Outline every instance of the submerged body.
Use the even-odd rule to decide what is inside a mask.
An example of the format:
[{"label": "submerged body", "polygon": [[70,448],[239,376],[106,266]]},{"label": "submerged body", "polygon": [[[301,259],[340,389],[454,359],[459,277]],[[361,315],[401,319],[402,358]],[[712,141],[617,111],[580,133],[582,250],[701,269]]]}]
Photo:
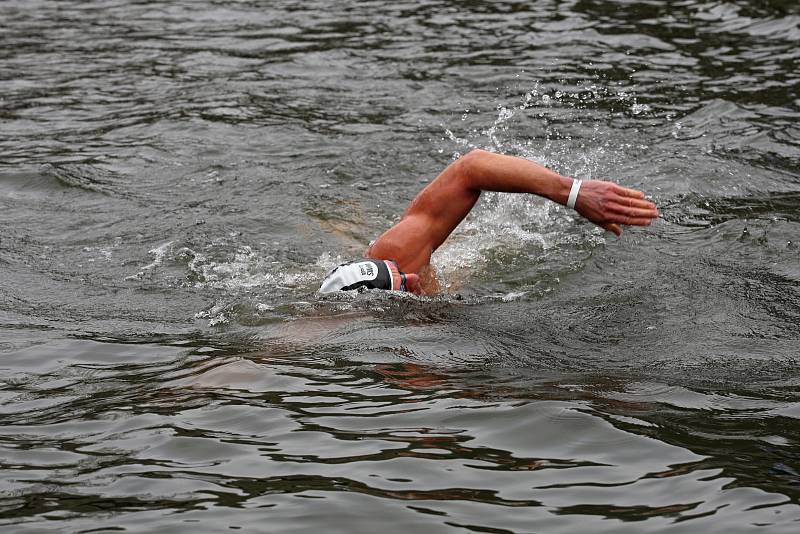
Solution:
[{"label": "submerged body", "polygon": [[474,150],[451,164],[417,195],[403,214],[401,220],[377,238],[364,254],[366,259],[375,261],[375,269],[388,269],[392,281],[402,277],[404,283],[376,283],[374,278],[358,275],[365,270],[354,263],[342,265],[330,272],[323,283],[321,291],[326,292],[364,287],[394,290],[400,289],[419,294],[432,294],[441,290],[430,262],[432,254],[441,245],[475,205],[482,191],[491,191],[534,194],[573,208],[585,218],[618,235],[622,233],[621,225],[647,226],[659,215],[656,206],[644,198],[644,193],[601,180],[577,181],[559,174],[527,159],[479,150]]}]

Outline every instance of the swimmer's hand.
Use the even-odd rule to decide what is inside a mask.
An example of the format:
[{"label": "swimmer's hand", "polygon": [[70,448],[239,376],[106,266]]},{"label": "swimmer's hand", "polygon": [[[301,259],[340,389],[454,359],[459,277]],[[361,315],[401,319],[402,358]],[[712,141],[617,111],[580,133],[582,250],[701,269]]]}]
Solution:
[{"label": "swimmer's hand", "polygon": [[576,211],[585,218],[607,230],[611,231],[619,237],[623,231],[620,225],[648,226],[659,214],[654,203],[645,199],[644,193],[640,191],[626,188],[610,182],[597,180],[587,180],[582,183],[575,205]]}]

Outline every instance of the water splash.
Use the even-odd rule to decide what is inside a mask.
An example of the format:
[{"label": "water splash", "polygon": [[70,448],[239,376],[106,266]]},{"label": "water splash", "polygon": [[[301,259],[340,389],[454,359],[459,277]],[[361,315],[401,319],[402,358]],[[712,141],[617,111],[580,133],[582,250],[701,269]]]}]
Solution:
[{"label": "water splash", "polygon": [[[613,104],[621,114],[640,115],[650,113],[650,106],[637,102],[635,94],[625,87],[606,86],[587,82],[571,91],[544,88],[537,82],[521,95],[517,103],[505,102],[498,104],[488,126],[481,126],[486,114],[465,110],[461,123],[470,119],[473,126],[461,133],[454,127],[444,127],[445,138],[453,147],[453,159],[472,149],[482,149],[493,152],[514,153],[565,174],[585,179],[606,175],[626,158],[628,150],[642,150],[648,148],[635,140],[619,139],[619,133],[595,118],[593,108]],[[533,196],[496,193],[483,194],[482,201],[441,249],[434,256],[433,261],[444,278],[448,278],[465,269],[475,275],[490,267],[499,268],[494,258],[498,255],[520,256],[536,263],[550,251],[568,257],[577,250],[599,246],[605,243],[602,231],[590,225],[579,224],[580,219],[570,210]]]},{"label": "water splash", "polygon": [[161,266],[171,249],[174,241],[168,241],[148,251],[149,255],[153,256],[153,261],[150,263],[144,266],[134,275],[129,276],[124,279],[128,280],[138,280],[144,278],[147,274],[151,273],[160,266]]}]

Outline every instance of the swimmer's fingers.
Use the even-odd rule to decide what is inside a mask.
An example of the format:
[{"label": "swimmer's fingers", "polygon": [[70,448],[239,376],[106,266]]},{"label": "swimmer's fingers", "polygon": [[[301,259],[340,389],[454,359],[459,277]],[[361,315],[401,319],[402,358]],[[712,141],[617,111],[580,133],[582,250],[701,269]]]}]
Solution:
[{"label": "swimmer's fingers", "polygon": [[628,197],[618,197],[617,202],[625,206],[644,209],[649,209],[656,210],[656,205],[652,202],[648,200]]},{"label": "swimmer's fingers", "polygon": [[608,231],[613,232],[617,237],[621,236],[622,232],[621,224],[632,225],[637,225],[644,226],[650,224],[651,219],[638,219],[626,217],[623,217],[619,224],[615,223],[610,223],[602,224],[601,227]]},{"label": "swimmer's fingers", "polygon": [[619,236],[622,232],[622,225],[648,226],[654,218],[658,217],[658,211],[654,203],[644,198],[644,193],[633,189],[629,189],[606,181],[590,180],[584,182],[576,201],[575,208],[582,216]]},{"label": "swimmer's fingers", "polygon": [[[607,209],[616,215],[620,215],[634,220],[645,219],[649,220],[658,217],[658,212],[654,205],[650,206],[640,206],[624,205],[617,202],[608,202]],[[623,222],[623,224],[637,224],[635,223],[629,223]]]},{"label": "swimmer's fingers", "polygon": [[644,193],[640,191],[628,188],[622,187],[624,186],[615,185],[614,191],[619,195],[631,198],[638,199],[644,199],[645,197]]},{"label": "swimmer's fingers", "polygon": [[618,224],[638,226],[649,226],[654,218],[646,217],[631,217],[622,215],[615,218]]},{"label": "swimmer's fingers", "polygon": [[643,192],[636,190],[627,188],[614,184],[613,188],[613,192],[617,195],[616,202],[625,206],[641,208],[646,209],[650,208],[655,210],[656,206],[652,201],[646,200]]},{"label": "swimmer's fingers", "polygon": [[622,215],[614,217],[614,220],[618,222],[610,223],[605,223],[600,226],[605,229],[612,232],[619,237],[622,233],[621,225],[649,226],[652,220],[653,219],[647,217],[643,218],[630,217]]}]

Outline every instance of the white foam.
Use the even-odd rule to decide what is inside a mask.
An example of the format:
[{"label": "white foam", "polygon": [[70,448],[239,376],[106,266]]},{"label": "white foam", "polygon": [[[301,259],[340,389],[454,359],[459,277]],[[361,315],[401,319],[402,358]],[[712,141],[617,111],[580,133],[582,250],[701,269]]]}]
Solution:
[{"label": "white foam", "polygon": [[154,270],[162,264],[167,255],[171,250],[174,241],[168,241],[148,251],[148,253],[154,257],[152,262],[144,266],[134,275],[127,276],[124,280],[133,280],[142,279],[147,274]]},{"label": "white foam", "polygon": [[[637,103],[634,93],[622,87],[603,86],[589,83],[581,85],[578,91],[546,90],[536,83],[520,97],[517,105],[501,104],[496,107],[496,114],[488,127],[461,131],[456,129],[471,113],[467,109],[455,125],[443,126],[444,140],[452,143],[454,159],[474,148],[497,152],[512,152],[567,175],[585,179],[596,177],[609,179],[601,174],[619,159],[623,151],[632,146],[612,137],[601,123],[586,122],[584,137],[576,139],[558,132],[548,119],[570,117],[577,111],[590,108],[593,102],[615,98],[636,115],[651,112],[649,105]],[[574,249],[576,245],[598,246],[606,242],[602,230],[586,225],[578,226],[579,216],[573,211],[531,195],[485,193],[477,206],[433,257],[432,262],[445,280],[456,271],[466,270],[473,274],[479,274],[499,251],[528,254],[544,253],[557,247]],[[518,123],[530,131],[530,123],[543,139],[521,139],[510,126]],[[638,149],[647,148],[636,144]]]}]

